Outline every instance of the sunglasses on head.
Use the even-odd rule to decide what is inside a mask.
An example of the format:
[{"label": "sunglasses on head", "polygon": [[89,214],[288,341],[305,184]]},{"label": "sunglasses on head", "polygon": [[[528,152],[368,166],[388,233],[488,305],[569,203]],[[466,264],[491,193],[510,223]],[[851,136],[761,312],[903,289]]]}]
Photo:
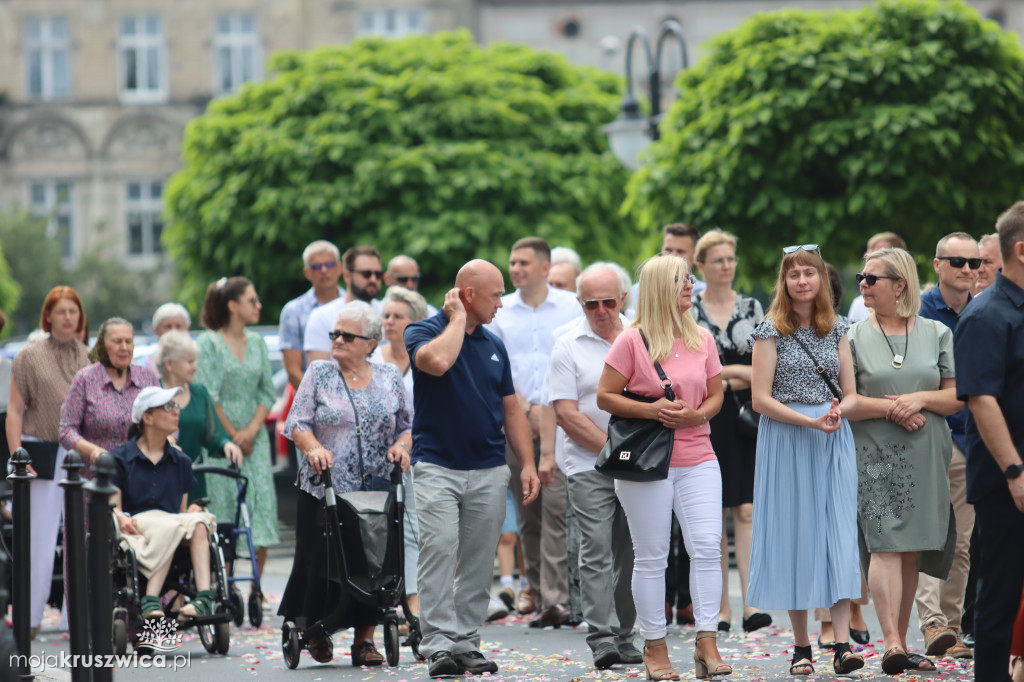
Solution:
[{"label": "sunglasses on head", "polygon": [[792,254],[798,250],[803,250],[807,252],[815,252],[819,250],[819,244],[804,244],[802,245],[793,245],[785,247],[782,250],[784,255]]},{"label": "sunglasses on head", "polygon": [[421,278],[418,274],[414,276],[398,276],[394,277],[395,281],[403,285],[409,282],[415,283],[419,282]]},{"label": "sunglasses on head", "polygon": [[377,270],[355,270],[351,272],[361,275],[364,279],[369,279],[374,278],[380,280],[383,276],[383,271]]},{"label": "sunglasses on head", "polygon": [[341,338],[345,344],[352,343],[356,338],[366,340],[371,340],[371,337],[356,334],[337,330],[333,330],[328,333],[329,338],[333,342]]},{"label": "sunglasses on head", "polygon": [[602,307],[613,311],[618,303],[618,299],[612,298],[608,298],[604,299],[590,299],[581,301],[586,310],[595,311]]},{"label": "sunglasses on head", "polygon": [[972,271],[979,269],[982,263],[982,258],[968,258],[956,256],[948,256],[946,257],[936,257],[937,260],[945,260],[949,261],[949,265],[955,269],[962,269],[966,263]]},{"label": "sunglasses on head", "polygon": [[325,269],[333,269],[337,265],[337,261],[328,261],[328,262],[313,264],[309,266],[312,270],[318,272]]},{"label": "sunglasses on head", "polygon": [[870,274],[857,273],[855,276],[858,285],[863,282],[866,282],[868,287],[874,286],[879,279],[884,279],[897,280],[897,277],[885,276],[881,276]]}]

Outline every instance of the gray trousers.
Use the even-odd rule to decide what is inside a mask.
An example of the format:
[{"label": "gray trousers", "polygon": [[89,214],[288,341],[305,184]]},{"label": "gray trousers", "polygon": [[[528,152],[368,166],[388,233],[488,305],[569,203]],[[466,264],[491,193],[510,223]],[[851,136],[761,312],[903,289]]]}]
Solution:
[{"label": "gray trousers", "polygon": [[418,564],[420,622],[423,640],[418,649],[426,658],[438,651],[448,651],[454,654],[478,651],[480,642],[479,629],[485,621],[493,572],[494,555],[505,514],[505,498],[510,475],[507,465],[477,470],[455,470],[424,462],[415,464],[414,482],[415,502],[418,514],[420,550]]},{"label": "gray trousers", "polygon": [[636,611],[631,589],[632,570],[634,559],[631,538],[625,514],[615,493],[613,480],[596,471],[576,473],[567,478],[569,500],[574,509],[581,537],[579,560],[583,617],[589,627],[588,644],[594,652],[601,644],[611,643],[617,646],[632,641]]}]

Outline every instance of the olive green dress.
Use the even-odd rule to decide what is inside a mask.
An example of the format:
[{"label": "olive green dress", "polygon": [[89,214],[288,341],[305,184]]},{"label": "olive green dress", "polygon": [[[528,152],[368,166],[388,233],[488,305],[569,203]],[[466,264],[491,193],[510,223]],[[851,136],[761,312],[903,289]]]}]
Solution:
[{"label": "olive green dress", "polygon": [[[918,563],[920,571],[945,580],[952,561],[955,542],[955,525],[950,498],[948,472],[952,451],[951,434],[944,416],[925,411],[926,425],[917,431],[910,432],[894,422],[883,418],[851,422],[857,453],[858,487],[858,517],[862,562],[866,570],[870,553],[920,551]],[[940,379],[954,377],[953,339],[951,330],[941,323],[918,316],[909,334],[909,345],[906,334],[889,334],[888,340],[866,320],[854,324],[849,334],[858,394],[875,398],[940,388]],[[896,353],[904,356],[902,368],[896,369],[892,365]]]}]

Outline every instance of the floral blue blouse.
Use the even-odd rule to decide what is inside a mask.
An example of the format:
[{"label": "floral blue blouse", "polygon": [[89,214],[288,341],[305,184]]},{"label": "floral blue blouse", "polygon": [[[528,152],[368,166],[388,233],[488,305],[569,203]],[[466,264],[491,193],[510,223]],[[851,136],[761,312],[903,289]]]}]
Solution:
[{"label": "floral blue blouse", "polygon": [[[284,435],[293,440],[295,430],[309,430],[333,456],[331,475],[333,487],[339,493],[360,490],[360,467],[355,415],[338,366],[333,360],[320,360],[310,364],[296,393],[292,407],[284,427]],[[395,365],[370,362],[373,372],[367,388],[349,389],[357,412],[362,435],[363,473],[389,477],[393,465],[387,461],[387,450],[403,434],[411,430],[411,408],[401,376]],[[321,500],[324,488],[309,483],[314,473],[307,459],[301,455],[296,486]]]}]

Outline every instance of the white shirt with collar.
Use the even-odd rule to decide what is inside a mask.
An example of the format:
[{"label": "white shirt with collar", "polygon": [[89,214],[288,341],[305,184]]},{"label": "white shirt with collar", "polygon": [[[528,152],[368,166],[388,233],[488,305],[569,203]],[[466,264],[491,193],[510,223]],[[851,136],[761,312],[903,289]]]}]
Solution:
[{"label": "white shirt with collar", "polygon": [[517,390],[524,399],[533,404],[547,405],[547,380],[549,360],[554,340],[553,331],[575,317],[582,315],[582,309],[574,294],[548,286],[545,301],[535,308],[524,303],[519,290],[502,297],[502,308],[498,309],[494,320],[486,326],[504,342],[509,355],[513,380]]},{"label": "white shirt with collar", "polygon": [[[330,353],[332,344],[328,335],[333,328],[339,314],[347,302],[344,297],[340,297],[313,310],[306,325],[303,344],[303,351],[307,354],[312,351]],[[382,305],[380,300],[375,299],[370,302],[371,306],[378,314],[382,314]]]},{"label": "white shirt with collar", "polygon": [[[548,397],[551,402],[564,399],[577,401],[579,412],[594,423],[599,429],[606,432],[610,414],[598,408],[596,398],[598,384],[604,368],[604,360],[612,344],[599,337],[593,330],[584,316],[575,326],[558,337],[551,354]],[[578,444],[559,429],[563,437],[564,459],[564,474],[568,476],[593,470],[597,454]],[[629,320],[620,313],[620,319],[624,328],[629,325]]]}]

